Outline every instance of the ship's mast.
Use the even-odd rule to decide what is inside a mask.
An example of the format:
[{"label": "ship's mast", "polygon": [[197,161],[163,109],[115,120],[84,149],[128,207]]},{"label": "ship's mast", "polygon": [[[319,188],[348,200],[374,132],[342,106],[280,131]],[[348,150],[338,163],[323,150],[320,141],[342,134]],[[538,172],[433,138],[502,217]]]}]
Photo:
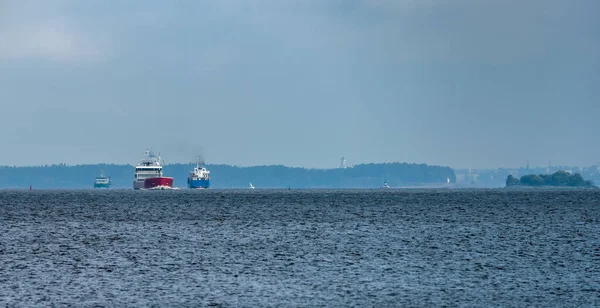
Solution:
[{"label": "ship's mast", "polygon": [[145,151],[145,157],[142,161],[142,165],[147,165],[145,166],[154,165],[162,165],[162,160],[159,152],[158,157],[155,155],[153,151],[149,148]]}]

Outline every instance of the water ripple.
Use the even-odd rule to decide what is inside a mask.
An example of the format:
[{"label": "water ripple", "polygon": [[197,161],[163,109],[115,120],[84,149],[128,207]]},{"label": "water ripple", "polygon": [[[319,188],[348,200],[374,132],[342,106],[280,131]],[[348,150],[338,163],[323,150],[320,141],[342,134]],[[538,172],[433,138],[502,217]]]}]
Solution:
[{"label": "water ripple", "polygon": [[106,306],[213,306],[547,306],[600,306],[600,192],[585,190],[534,190],[528,191],[484,190],[430,191],[406,190],[228,191],[224,190],[136,192],[135,191],[0,191],[0,305],[45,306],[49,305]]}]

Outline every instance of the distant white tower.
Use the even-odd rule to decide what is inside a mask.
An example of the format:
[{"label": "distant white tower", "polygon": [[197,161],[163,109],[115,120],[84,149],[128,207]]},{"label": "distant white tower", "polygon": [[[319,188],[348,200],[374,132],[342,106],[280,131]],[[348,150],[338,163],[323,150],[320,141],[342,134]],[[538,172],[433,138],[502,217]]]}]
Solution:
[{"label": "distant white tower", "polygon": [[341,160],[340,169],[346,169],[347,167],[346,161],[345,157],[342,157]]}]

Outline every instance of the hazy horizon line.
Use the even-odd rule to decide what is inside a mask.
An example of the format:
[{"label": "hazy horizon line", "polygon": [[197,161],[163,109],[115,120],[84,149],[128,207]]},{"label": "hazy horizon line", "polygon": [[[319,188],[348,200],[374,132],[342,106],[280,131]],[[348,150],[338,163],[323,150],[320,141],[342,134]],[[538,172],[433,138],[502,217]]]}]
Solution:
[{"label": "hazy horizon line", "polygon": [[[441,167],[447,167],[453,170],[482,170],[505,169],[524,169],[528,166],[508,167],[487,167],[483,168],[475,167],[455,167],[448,165],[434,164],[414,162],[398,161],[392,162],[365,162],[349,165],[346,168],[350,168],[361,165],[378,164],[398,164],[419,165],[423,165]],[[61,163],[26,165],[0,165],[0,168],[30,168],[56,166],[63,165],[69,167],[85,166],[104,165],[127,166],[135,167],[135,164],[101,162],[93,163],[84,163],[70,164],[61,162]],[[288,168],[297,168],[311,170],[324,170],[343,169],[339,167],[308,167],[296,165],[276,164],[268,164],[246,165],[222,163],[206,163],[206,165],[221,166],[226,166],[242,168],[265,167],[280,166]],[[550,165],[550,167],[557,168],[562,168],[566,167],[571,168],[575,167],[586,168],[598,166],[594,164],[587,166],[579,165],[556,165]],[[183,165],[193,165],[197,162],[170,162],[168,163],[164,163],[163,166],[174,165],[178,164]],[[546,168],[549,166],[530,166],[529,169],[541,169]]]}]

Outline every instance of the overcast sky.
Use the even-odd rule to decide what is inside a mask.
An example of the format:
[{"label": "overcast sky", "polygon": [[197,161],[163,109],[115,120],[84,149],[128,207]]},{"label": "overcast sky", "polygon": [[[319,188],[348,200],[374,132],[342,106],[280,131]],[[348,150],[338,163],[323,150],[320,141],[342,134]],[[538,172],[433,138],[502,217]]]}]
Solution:
[{"label": "overcast sky", "polygon": [[161,153],[166,162],[189,162],[202,153],[208,162],[242,165],[279,164],[317,168],[337,167],[341,155],[350,163],[404,161],[474,168],[523,166],[528,159],[532,166],[546,166],[549,160],[557,164],[593,165],[600,162],[600,0],[210,0],[170,1],[0,0],[0,103],[2,107],[0,165],[74,164],[103,162],[135,164],[148,146]]}]

